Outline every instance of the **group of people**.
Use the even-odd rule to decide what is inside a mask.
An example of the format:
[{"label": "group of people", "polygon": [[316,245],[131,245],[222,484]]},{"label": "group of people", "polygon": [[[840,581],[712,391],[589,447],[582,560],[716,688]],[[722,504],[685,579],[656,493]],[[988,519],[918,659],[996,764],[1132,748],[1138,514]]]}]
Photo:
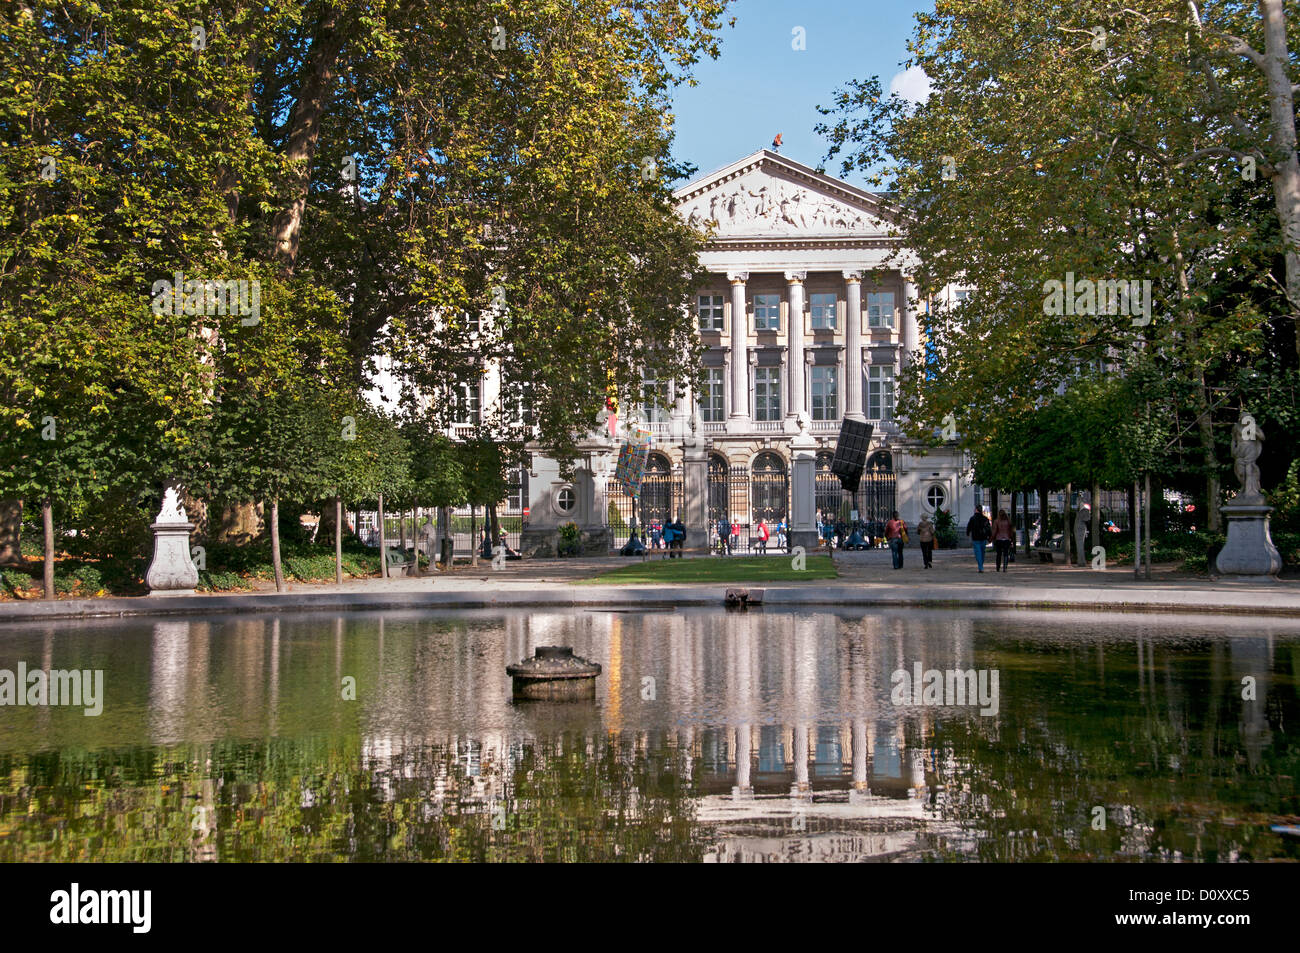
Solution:
[{"label": "group of people", "polygon": [[833,521],[829,513],[823,512],[819,515],[819,546],[852,550],[863,550],[871,548],[876,544],[868,524],[856,520],[851,525],[842,519]]},{"label": "group of people", "polygon": [[[491,542],[489,529],[485,527],[483,531],[480,543],[480,557],[484,559],[492,559],[496,554]],[[509,546],[507,539],[507,531],[501,530],[499,536],[499,545],[503,550],[506,559],[514,560],[522,558],[520,553]]]},{"label": "group of people", "polygon": [[[984,572],[985,552],[989,542],[993,543],[996,556],[996,571],[1007,571],[1010,565],[1015,537],[1015,528],[1005,509],[999,511],[995,519],[991,520],[984,514],[982,506],[977,506],[966,527],[966,534],[971,540],[978,572]],[[909,538],[906,524],[895,510],[885,525],[885,537],[891,552],[893,569],[902,569],[904,564],[904,547]],[[923,561],[923,568],[931,569],[936,532],[936,528],[929,516],[923,516],[917,527],[917,538]]]},{"label": "group of people", "polygon": [[[652,550],[667,550],[667,558],[681,558],[686,534],[685,525],[679,514],[678,520],[663,523],[657,520],[651,522],[649,532]],[[634,523],[627,543],[620,551],[620,555],[641,555],[647,551],[647,547]]]}]

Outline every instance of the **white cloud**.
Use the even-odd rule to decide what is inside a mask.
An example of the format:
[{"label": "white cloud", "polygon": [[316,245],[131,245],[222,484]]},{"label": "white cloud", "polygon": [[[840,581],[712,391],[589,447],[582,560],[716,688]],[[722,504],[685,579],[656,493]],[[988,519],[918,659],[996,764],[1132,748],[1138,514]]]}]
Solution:
[{"label": "white cloud", "polygon": [[922,68],[918,66],[913,66],[893,76],[889,84],[890,93],[897,93],[912,103],[924,103],[929,97],[932,90],[931,81]]}]

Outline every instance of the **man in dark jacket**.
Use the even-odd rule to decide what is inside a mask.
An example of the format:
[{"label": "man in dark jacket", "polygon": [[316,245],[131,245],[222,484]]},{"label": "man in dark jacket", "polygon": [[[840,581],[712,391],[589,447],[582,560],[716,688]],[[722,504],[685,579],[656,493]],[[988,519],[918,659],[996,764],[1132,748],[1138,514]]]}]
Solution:
[{"label": "man in dark jacket", "polygon": [[979,573],[983,572],[985,549],[991,533],[991,522],[984,514],[981,506],[976,506],[974,513],[968,522],[966,529],[966,535],[971,539]]}]

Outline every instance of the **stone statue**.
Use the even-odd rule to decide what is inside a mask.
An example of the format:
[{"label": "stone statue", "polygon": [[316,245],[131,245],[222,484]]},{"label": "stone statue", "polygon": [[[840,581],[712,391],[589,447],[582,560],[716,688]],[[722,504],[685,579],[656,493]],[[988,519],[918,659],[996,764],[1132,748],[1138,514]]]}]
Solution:
[{"label": "stone statue", "polygon": [[188,523],[186,511],[180,502],[177,487],[168,487],[165,491],[161,509],[155,521],[157,523]]},{"label": "stone statue", "polygon": [[1091,511],[1090,504],[1084,503],[1078,509],[1074,524],[1074,534],[1076,546],[1076,560],[1080,566],[1088,562],[1084,550],[1091,517]]},{"label": "stone statue", "polygon": [[1259,426],[1246,414],[1233,426],[1231,450],[1234,460],[1234,472],[1241,485],[1241,489],[1234,498],[1234,502],[1249,503],[1264,501],[1260,486],[1260,474],[1257,462],[1262,452],[1264,434]]}]

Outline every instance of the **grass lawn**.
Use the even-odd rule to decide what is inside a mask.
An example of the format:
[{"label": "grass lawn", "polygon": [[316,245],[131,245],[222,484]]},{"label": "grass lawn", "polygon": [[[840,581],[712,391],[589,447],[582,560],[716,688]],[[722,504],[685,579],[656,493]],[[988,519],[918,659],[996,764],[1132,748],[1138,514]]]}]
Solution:
[{"label": "grass lawn", "polygon": [[574,584],[646,584],[679,582],[726,583],[750,583],[793,582],[837,578],[831,557],[824,555],[808,555],[806,559],[806,569],[799,571],[793,570],[790,556],[712,557],[672,559],[653,558],[646,562],[633,558],[627,565],[592,578],[578,581]]}]

